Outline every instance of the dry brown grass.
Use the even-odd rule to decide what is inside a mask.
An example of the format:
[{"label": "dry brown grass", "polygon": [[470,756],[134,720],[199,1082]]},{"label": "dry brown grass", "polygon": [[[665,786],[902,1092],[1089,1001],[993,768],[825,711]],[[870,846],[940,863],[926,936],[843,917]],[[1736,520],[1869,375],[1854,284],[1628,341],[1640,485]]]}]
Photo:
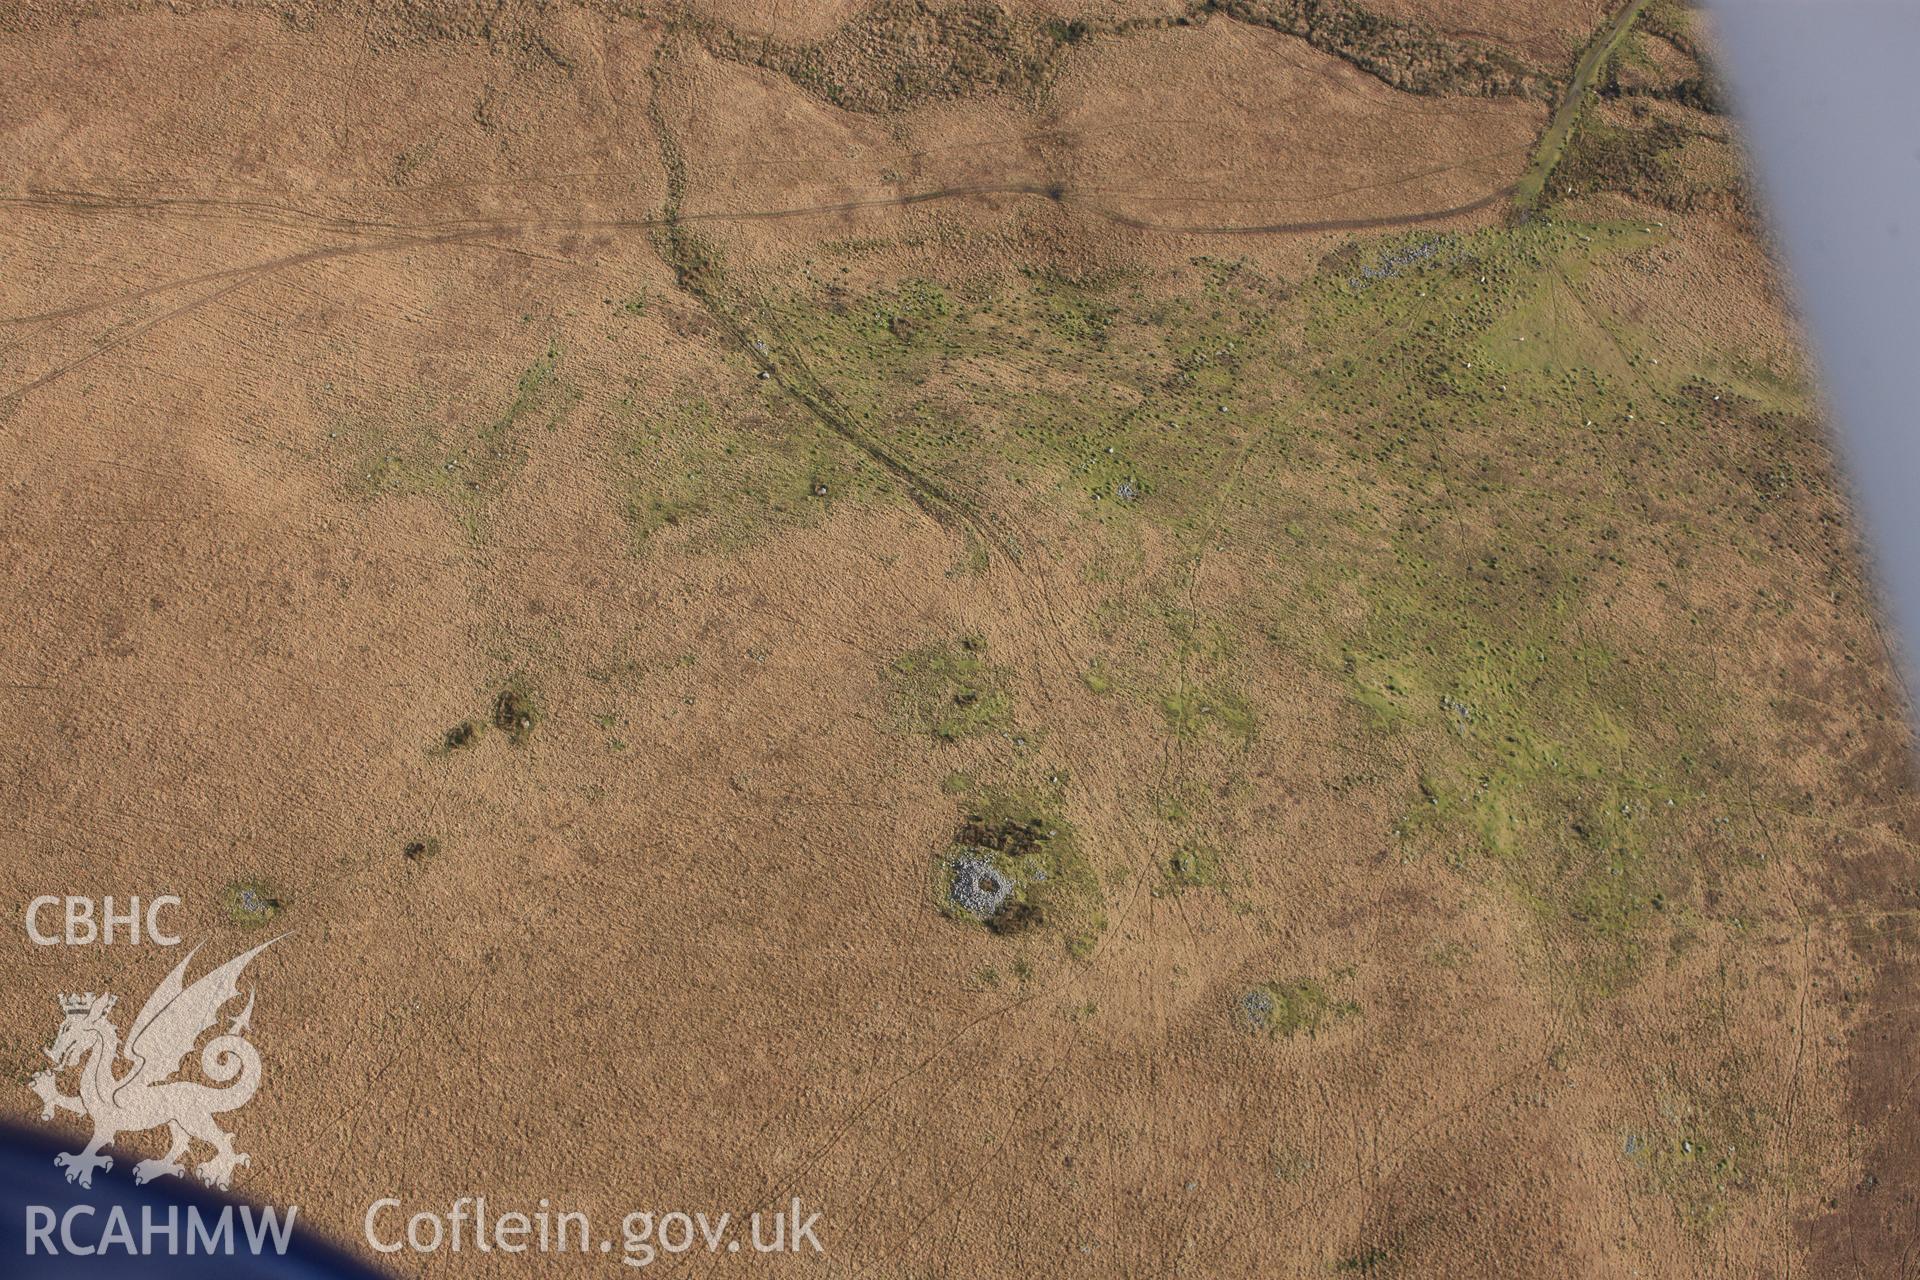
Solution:
[{"label": "dry brown grass", "polygon": [[[1417,94],[1272,27],[1218,18],[1036,46],[1051,20],[1117,24],[1133,10],[966,11],[962,30],[903,7],[874,28],[848,6],[708,5],[685,22],[511,6],[483,31],[438,8],[347,18],[334,7],[33,15],[1,27],[0,460],[6,549],[8,894],[180,892],[189,938],[237,950],[226,887],[269,885],[296,933],[258,967],[264,1092],[239,1118],[246,1190],[350,1241],[375,1195],[440,1206],[480,1188],[497,1204],[551,1197],[607,1221],[643,1205],[747,1212],[798,1193],[820,1211],[835,1274],[1745,1275],[1821,1266],[1851,1244],[1820,1216],[1873,1172],[1900,1195],[1911,1151],[1873,1108],[1874,1028],[1910,1030],[1887,983],[1910,851],[1901,710],[1771,265],[1746,229],[1594,165],[1553,213],[1578,231],[1500,230],[1496,208],[1432,219],[1511,183],[1547,108],[1527,95]],[[1574,648],[1631,659],[1594,678],[1595,722],[1649,730],[1595,773],[1657,759],[1689,807],[1660,829],[1660,906],[1577,879],[1584,838],[1546,809],[1506,865],[1497,831],[1422,813],[1475,757],[1436,700],[1461,634],[1497,647],[1516,634],[1551,637],[1559,710]],[[943,917],[929,885],[968,807],[1015,794],[1066,823],[1091,876],[1062,925],[1002,936]],[[0,985],[0,1053],[22,1075],[51,1031],[54,989],[141,991],[164,956],[20,949]],[[963,645],[991,668],[996,713],[942,736],[899,708],[900,657]],[[1598,18],[1565,4],[1512,11],[1382,10],[1542,66]],[[1485,295],[1457,263],[1365,293],[1344,284],[1402,243],[1371,234],[1218,228],[1397,219],[1500,277]],[[1314,990],[1344,1011],[1294,1035],[1248,1036],[1234,1001],[1257,988]],[[1573,410],[1590,371],[1647,410],[1605,446]],[[1474,379],[1425,339],[1483,343],[1528,403]],[[1589,738],[1512,698],[1527,733]],[[1432,626],[1387,655],[1395,609]],[[1659,54],[1647,83],[1683,78],[1690,55]]]}]

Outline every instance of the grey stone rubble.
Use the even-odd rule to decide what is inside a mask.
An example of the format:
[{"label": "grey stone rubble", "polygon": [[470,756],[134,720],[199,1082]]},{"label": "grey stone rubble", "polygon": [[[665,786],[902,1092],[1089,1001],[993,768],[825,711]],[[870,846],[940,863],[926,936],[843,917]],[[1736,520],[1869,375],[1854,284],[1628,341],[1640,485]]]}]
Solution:
[{"label": "grey stone rubble", "polygon": [[954,905],[982,919],[991,919],[1006,903],[1014,889],[1008,877],[984,858],[960,857],[952,865],[952,884],[950,898]]},{"label": "grey stone rubble", "polygon": [[1275,1011],[1275,1001],[1269,992],[1257,988],[1245,993],[1240,999],[1241,1010],[1251,1029],[1258,1031],[1270,1030],[1273,1015]]},{"label": "grey stone rubble", "polygon": [[1434,257],[1443,246],[1440,240],[1426,240],[1409,245],[1396,252],[1382,254],[1375,263],[1362,266],[1360,275],[1351,278],[1348,283],[1350,288],[1357,291],[1365,288],[1371,283],[1393,278],[1408,268],[1418,265]]}]

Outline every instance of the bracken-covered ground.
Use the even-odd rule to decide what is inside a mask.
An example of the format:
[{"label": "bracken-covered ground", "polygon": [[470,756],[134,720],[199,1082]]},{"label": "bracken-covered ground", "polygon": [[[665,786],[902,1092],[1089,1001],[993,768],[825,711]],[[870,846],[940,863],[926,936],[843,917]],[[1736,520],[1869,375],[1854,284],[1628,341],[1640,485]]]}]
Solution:
[{"label": "bracken-covered ground", "polygon": [[[10,749],[2,756],[9,895],[181,893],[183,930],[212,958],[291,929],[250,971],[266,1084],[231,1124],[252,1160],[235,1185],[354,1245],[369,1201],[559,1203],[610,1221],[634,1207],[818,1208],[832,1276],[1706,1276],[1891,1274],[1915,1214],[1905,936],[1915,906],[1905,714],[1846,499],[1695,12],[1655,0],[1605,69],[1536,210],[1510,197],[1580,52],[1611,14],[1570,0],[1516,6],[816,4],[650,5],[42,5],[0,16],[0,460]],[[0,1113],[29,1119],[60,990],[113,990],[134,1007],[174,960],[160,950],[35,948],[21,938],[0,985]],[[579,1259],[408,1258],[408,1274],[577,1274]]]}]

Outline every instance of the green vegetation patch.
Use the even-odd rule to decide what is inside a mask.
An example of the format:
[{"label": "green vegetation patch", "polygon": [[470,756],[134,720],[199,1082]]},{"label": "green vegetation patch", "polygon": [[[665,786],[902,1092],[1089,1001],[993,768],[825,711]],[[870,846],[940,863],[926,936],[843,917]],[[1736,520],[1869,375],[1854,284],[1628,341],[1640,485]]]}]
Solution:
[{"label": "green vegetation patch", "polygon": [[625,466],[628,495],[625,511],[636,549],[666,530],[684,531],[694,551],[722,553],[740,550],[782,530],[816,523],[833,507],[878,486],[874,467],[818,426],[798,403],[754,374],[746,362],[730,362],[704,381],[705,391],[684,390],[668,400],[642,409],[634,396],[620,402],[632,417]]},{"label": "green vegetation patch", "polygon": [[1221,854],[1211,846],[1197,843],[1188,843],[1182,845],[1167,857],[1162,867],[1163,887],[1173,893],[1193,889],[1221,887],[1225,881]]},{"label": "green vegetation patch", "polygon": [[1291,1038],[1299,1034],[1313,1035],[1323,1028],[1360,1013],[1360,1007],[1355,1001],[1333,997],[1319,980],[1303,977],[1260,984],[1236,995],[1231,1011],[1236,1024],[1249,1033],[1270,1038]]},{"label": "green vegetation patch", "polygon": [[287,908],[285,897],[263,880],[250,879],[230,883],[222,892],[222,906],[229,919],[238,925],[249,928],[262,926],[279,917]]},{"label": "green vegetation patch", "polygon": [[1207,730],[1214,730],[1240,743],[1246,743],[1254,737],[1256,717],[1252,704],[1232,692],[1202,689],[1171,693],[1162,698],[1160,706],[1170,731],[1181,737],[1191,736]]},{"label": "green vegetation patch", "polygon": [[855,295],[826,263],[812,268],[810,285],[769,299],[764,317],[772,363],[784,383],[829,407],[839,428],[946,498],[946,505],[974,513],[995,493],[1014,493],[1124,528],[1142,518],[1196,527],[1231,473],[1250,419],[1271,413],[1285,380],[1271,360],[1287,290],[1246,265],[1209,262],[1204,288],[1152,298],[1139,278],[1109,273],[1072,278],[1039,271],[1000,281],[924,282]]},{"label": "green vegetation patch", "polygon": [[504,405],[491,415],[457,424],[434,420],[445,411],[426,408],[396,415],[397,419],[363,420],[343,430],[353,454],[351,488],[367,496],[409,495],[433,498],[449,510],[471,538],[478,542],[484,534],[484,505],[499,494],[526,454],[526,434],[539,428],[552,432],[580,399],[580,390],[560,375],[561,351],[553,343],[518,376]]},{"label": "green vegetation patch", "polygon": [[[1205,256],[1153,278],[1117,273],[911,280],[862,292],[830,246],[789,286],[728,305],[768,379],[748,378],[750,394],[788,402],[793,430],[729,431],[713,400],[658,409],[690,417],[676,431],[697,451],[732,446],[762,465],[807,432],[862,460],[845,481],[876,500],[941,494],[936,516],[991,535],[1026,510],[1073,523],[1105,548],[1087,578],[1100,592],[1100,642],[1125,668],[1087,667],[1086,688],[1146,693],[1181,746],[1178,768],[1216,792],[1232,786],[1275,703],[1257,697],[1248,677],[1284,659],[1350,690],[1358,752],[1391,734],[1424,765],[1395,830],[1402,857],[1434,861],[1521,904],[1577,996],[1603,995],[1631,979],[1694,882],[1701,811],[1739,794],[1737,773],[1715,732],[1740,694],[1717,680],[1696,559],[1712,553],[1764,566],[1776,511],[1816,519],[1817,491],[1783,462],[1805,446],[1803,380],[1702,334],[1661,331],[1604,303],[1656,269],[1664,233],[1645,224],[1533,221],[1515,228],[1355,239],[1298,289],[1279,284],[1248,263]],[[893,704],[910,730],[944,741],[1011,729],[1009,681],[979,649],[948,641],[904,654],[887,672]],[[1153,539],[1177,552],[1167,570],[1143,575],[1139,549]],[[736,479],[720,476],[692,506],[742,501]],[[813,463],[788,467],[786,486],[804,488]],[[1200,579],[1230,596],[1198,605]]]},{"label": "green vegetation patch", "polygon": [[1006,672],[985,660],[985,640],[969,635],[955,642],[928,644],[899,657],[890,666],[895,705],[914,732],[927,734],[942,741],[954,741],[987,731],[1007,728],[1012,718],[1012,698],[1006,687]]},{"label": "green vegetation patch", "polygon": [[[1409,738],[1421,753],[1424,774],[1397,829],[1404,857],[1432,856],[1469,878],[1500,886],[1527,907],[1581,999],[1629,982],[1694,876],[1697,813],[1708,794],[1734,795],[1714,733],[1734,692],[1713,678],[1712,635],[1688,625],[1690,564],[1703,548],[1751,542],[1759,432],[1702,429],[1718,408],[1688,389],[1690,359],[1592,303],[1590,279],[1658,241],[1642,225],[1539,224],[1437,240],[1437,249],[1410,260],[1399,239],[1330,266],[1310,296],[1309,342],[1324,355],[1304,372],[1330,419],[1314,438],[1312,474],[1324,492],[1348,496],[1356,538],[1336,506],[1307,535],[1331,553],[1300,556],[1273,612],[1327,620],[1317,634],[1276,633],[1299,653],[1347,682],[1363,732]],[[1355,262],[1407,262],[1407,268],[1361,276]]]},{"label": "green vegetation patch", "polygon": [[1165,588],[1142,597],[1142,619],[1164,630],[1165,641],[1156,637],[1147,643],[1157,649],[1170,640],[1172,650],[1164,678],[1172,687],[1158,697],[1158,706],[1169,732],[1182,739],[1212,737],[1241,748],[1251,743],[1256,734],[1258,717],[1253,702],[1238,690],[1250,665],[1242,627],[1196,613],[1185,601],[1184,593],[1175,588]]}]

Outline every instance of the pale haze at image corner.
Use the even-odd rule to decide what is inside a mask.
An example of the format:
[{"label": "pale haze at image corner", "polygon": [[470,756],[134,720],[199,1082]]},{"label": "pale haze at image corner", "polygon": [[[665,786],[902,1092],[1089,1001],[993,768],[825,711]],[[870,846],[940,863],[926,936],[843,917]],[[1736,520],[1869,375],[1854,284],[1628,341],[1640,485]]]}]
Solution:
[{"label": "pale haze at image corner", "polygon": [[1920,81],[1910,65],[1920,46],[1920,5],[1911,0],[1710,0],[1734,98],[1763,193],[1769,228],[1783,249],[1797,307],[1806,325],[1843,460],[1865,517],[1873,565],[1903,643],[1909,677],[1920,654],[1920,127]]}]

